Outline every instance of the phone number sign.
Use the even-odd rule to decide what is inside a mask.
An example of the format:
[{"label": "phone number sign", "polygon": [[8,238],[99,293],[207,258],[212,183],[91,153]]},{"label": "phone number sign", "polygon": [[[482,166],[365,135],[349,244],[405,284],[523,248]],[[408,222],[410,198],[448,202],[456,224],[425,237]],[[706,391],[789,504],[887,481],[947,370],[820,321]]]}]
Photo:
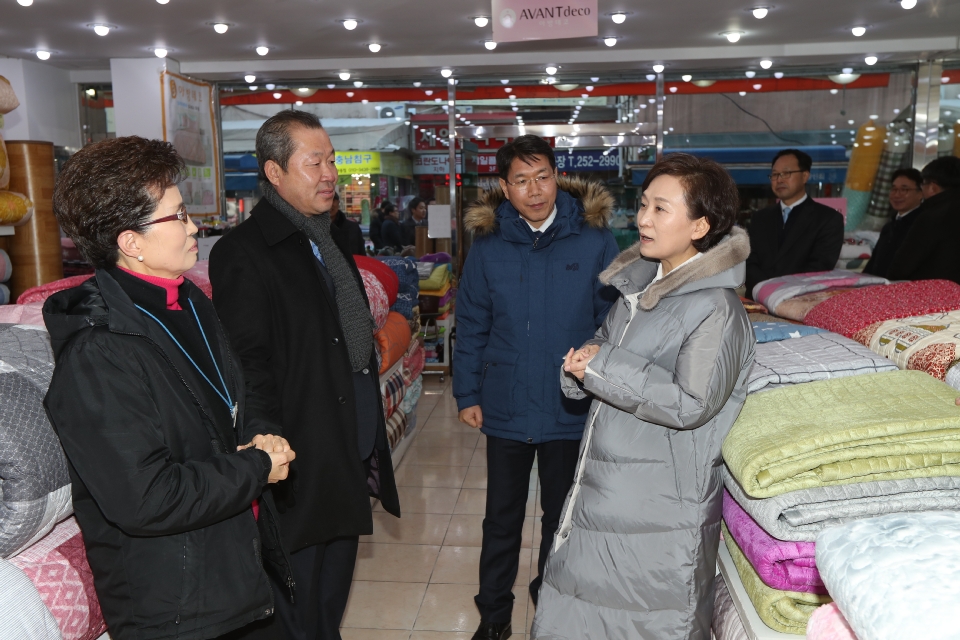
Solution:
[{"label": "phone number sign", "polygon": [[571,152],[561,150],[556,152],[556,160],[558,172],[618,171],[620,166],[619,152],[615,149],[606,155],[600,150],[575,150]]}]

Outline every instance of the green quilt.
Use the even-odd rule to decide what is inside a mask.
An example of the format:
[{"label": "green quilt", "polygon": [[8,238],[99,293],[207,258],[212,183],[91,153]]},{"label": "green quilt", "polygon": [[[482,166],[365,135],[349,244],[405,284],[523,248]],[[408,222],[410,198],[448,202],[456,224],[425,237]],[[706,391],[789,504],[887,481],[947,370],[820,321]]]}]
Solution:
[{"label": "green quilt", "polygon": [[879,480],[960,475],[960,408],[954,404],[959,392],[921,371],[896,371],[832,379],[796,385],[748,396],[737,421],[723,444],[723,457],[732,473],[750,497],[766,498],[801,489]]},{"label": "green quilt", "polygon": [[785,633],[805,635],[807,623],[814,610],[824,604],[832,602],[830,596],[788,591],[776,590],[764,584],[733,538],[726,526],[725,522],[721,522],[723,537],[748,596],[762,621],[772,629]]}]

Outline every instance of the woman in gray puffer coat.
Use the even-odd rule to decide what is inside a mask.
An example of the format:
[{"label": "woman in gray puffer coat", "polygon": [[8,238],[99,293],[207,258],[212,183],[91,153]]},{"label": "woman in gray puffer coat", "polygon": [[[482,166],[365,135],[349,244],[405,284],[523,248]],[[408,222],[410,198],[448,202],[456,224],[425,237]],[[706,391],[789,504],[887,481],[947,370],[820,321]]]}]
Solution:
[{"label": "woman in gray puffer coat", "polygon": [[562,390],[569,398],[595,397],[582,444],[577,471],[547,563],[531,637],[540,639],[579,638],[638,638],[653,640],[709,640],[714,599],[714,577],[721,522],[721,444],[745,403],[747,373],[753,361],[755,340],[749,319],[734,290],[743,283],[749,247],[747,233],[733,226],[739,203],[735,182],[718,163],[682,154],[673,154],[654,166],[643,184],[642,205],[637,217],[641,241],[617,257],[599,279],[620,289],[621,296],[594,339],[568,354],[561,375]]}]

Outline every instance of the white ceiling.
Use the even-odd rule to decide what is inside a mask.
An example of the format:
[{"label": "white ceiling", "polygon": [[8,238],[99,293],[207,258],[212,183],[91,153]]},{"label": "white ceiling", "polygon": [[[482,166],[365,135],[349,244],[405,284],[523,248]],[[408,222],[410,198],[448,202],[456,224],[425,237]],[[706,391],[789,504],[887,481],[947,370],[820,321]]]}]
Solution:
[{"label": "white ceiling", "polygon": [[[903,10],[895,0],[600,0],[600,36],[618,36],[618,45],[609,49],[597,38],[500,44],[494,52],[485,51],[482,42],[491,38],[491,27],[476,28],[471,17],[490,14],[490,0],[358,0],[337,3],[327,0],[171,0],[164,6],[153,0],[35,0],[31,7],[22,7],[14,0],[0,0],[0,56],[33,57],[36,48],[54,51],[49,64],[68,69],[86,70],[109,69],[109,58],[149,57],[153,47],[167,47],[185,73],[214,80],[240,81],[245,73],[254,72],[263,79],[310,78],[327,81],[346,68],[369,82],[419,80],[440,83],[438,68],[451,65],[463,79],[542,73],[545,63],[561,64],[563,73],[606,73],[625,76],[647,69],[654,60],[668,63],[668,72],[737,69],[756,65],[761,57],[773,57],[778,68],[824,65],[864,67],[864,55],[878,55],[881,65],[902,63],[937,54],[957,58],[960,47],[960,0],[920,0],[915,10]],[[747,9],[758,4],[774,5],[766,19],[756,20]],[[106,23],[117,27],[106,37],[96,36],[88,24]],[[729,44],[719,34],[730,29],[745,32],[739,44]],[[350,17],[363,21],[355,31],[346,31],[337,20]],[[624,24],[616,26],[607,15],[615,11],[631,12]],[[231,25],[227,34],[217,35],[209,24],[220,21]],[[849,30],[859,24],[867,27],[866,35],[856,39]],[[366,48],[371,41],[383,44],[381,52],[373,55]],[[271,48],[263,58],[254,50],[260,44]]]}]

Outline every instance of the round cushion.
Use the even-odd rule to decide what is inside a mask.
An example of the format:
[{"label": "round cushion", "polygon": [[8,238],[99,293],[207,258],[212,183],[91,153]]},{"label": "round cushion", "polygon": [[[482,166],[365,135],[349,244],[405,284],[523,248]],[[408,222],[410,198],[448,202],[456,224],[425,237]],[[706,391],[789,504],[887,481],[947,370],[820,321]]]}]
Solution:
[{"label": "round cushion", "polygon": [[388,298],[383,286],[372,272],[361,268],[360,273],[363,281],[370,307],[376,326],[376,331],[380,331],[386,322],[387,317],[389,310]]},{"label": "round cushion", "polygon": [[372,273],[382,284],[387,296],[389,304],[388,306],[392,306],[396,301],[399,290],[399,278],[395,272],[388,266],[382,262],[373,258],[365,256],[354,256],[355,261],[359,269],[366,270]]}]

